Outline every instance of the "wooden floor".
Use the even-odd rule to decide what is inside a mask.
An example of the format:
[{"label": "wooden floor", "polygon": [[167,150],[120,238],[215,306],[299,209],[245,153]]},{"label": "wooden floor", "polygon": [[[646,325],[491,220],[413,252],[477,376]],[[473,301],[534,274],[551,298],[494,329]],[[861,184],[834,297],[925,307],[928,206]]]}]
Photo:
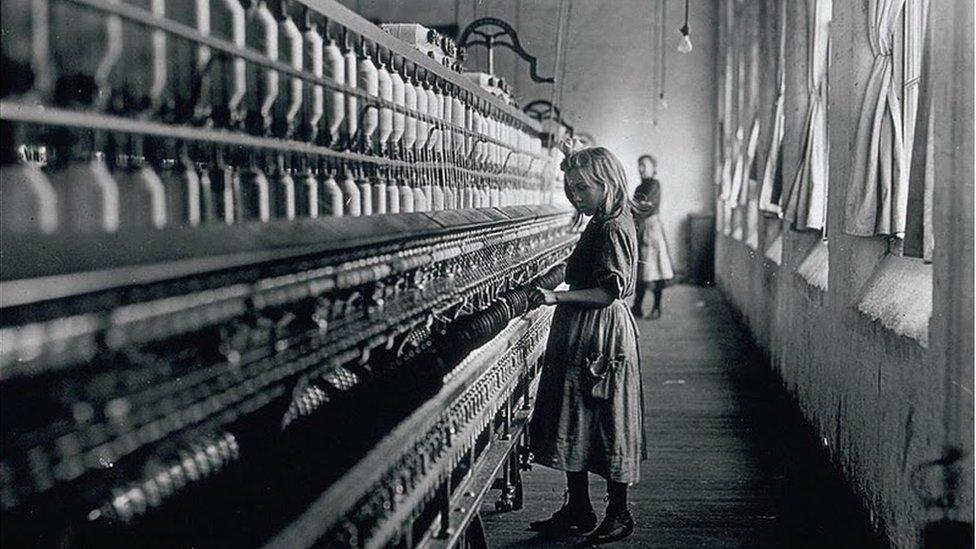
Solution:
[{"label": "wooden floor", "polygon": [[[830,467],[818,443],[766,369],[748,337],[716,290],[679,285],[665,290],[663,318],[640,321],[649,457],[642,467],[642,481],[631,489],[630,503],[638,526],[634,535],[614,546],[675,548],[702,547],[872,548],[884,546],[872,534],[851,496]],[[504,513],[495,512],[490,494],[482,513],[490,547],[572,547],[580,544],[583,538],[549,539],[538,537],[525,529],[529,521],[547,517],[563,504],[565,484],[563,473],[536,466],[525,474],[525,509]],[[591,477],[591,494],[598,516],[602,519],[605,489],[602,479]]]}]

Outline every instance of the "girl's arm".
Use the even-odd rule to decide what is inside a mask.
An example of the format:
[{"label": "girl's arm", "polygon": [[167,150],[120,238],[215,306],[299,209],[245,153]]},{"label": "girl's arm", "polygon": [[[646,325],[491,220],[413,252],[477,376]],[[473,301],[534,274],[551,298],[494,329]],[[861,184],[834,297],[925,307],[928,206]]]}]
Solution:
[{"label": "girl's arm", "polygon": [[538,288],[532,295],[532,299],[533,305],[542,305],[573,304],[591,308],[601,308],[606,307],[613,303],[614,297],[605,289],[601,287],[594,287],[585,289],[556,292],[542,288]]},{"label": "girl's arm", "polygon": [[592,255],[590,266],[593,270],[593,278],[596,282],[596,286],[589,288],[559,292],[538,288],[532,293],[531,302],[535,305],[554,305],[558,303],[565,303],[587,308],[602,308],[610,306],[615,300],[623,295],[626,282],[626,273],[636,259],[632,239],[627,233],[632,228],[619,221],[603,223],[599,228],[600,246]]},{"label": "girl's arm", "polygon": [[[657,209],[660,196],[659,192],[655,195],[652,191],[652,194],[636,193],[634,199],[645,211],[638,217],[638,221],[642,221]],[[640,228],[640,223],[637,224]]]}]

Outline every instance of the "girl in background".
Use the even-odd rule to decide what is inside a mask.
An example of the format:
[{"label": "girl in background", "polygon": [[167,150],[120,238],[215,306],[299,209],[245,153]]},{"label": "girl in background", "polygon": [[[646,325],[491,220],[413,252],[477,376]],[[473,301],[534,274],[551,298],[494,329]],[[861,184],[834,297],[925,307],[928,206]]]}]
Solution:
[{"label": "girl in background", "polygon": [[661,195],[660,183],[656,178],[656,161],[651,155],[643,155],[638,159],[641,182],[635,191],[634,201],[644,206],[642,210],[643,214],[637,215],[637,230],[639,241],[639,275],[636,286],[634,303],[632,311],[635,317],[643,319],[643,299],[649,287],[653,292],[653,305],[650,318],[655,319],[660,317],[663,290],[669,280],[674,277],[673,269],[664,231],[659,214]]},{"label": "girl in background", "polygon": [[533,414],[529,428],[531,450],[537,463],[567,472],[568,502],[549,519],[531,523],[529,528],[550,535],[584,534],[596,527],[596,517],[589,498],[588,473],[594,473],[606,479],[609,502],[604,521],[588,537],[589,543],[604,543],[630,536],[635,523],[627,504],[628,485],[640,479],[640,462],[646,458],[637,324],[624,300],[632,295],[637,275],[637,237],[633,211],[642,209],[629,198],[625,175],[619,160],[608,149],[597,147],[568,152],[561,166],[566,175],[565,192],[580,216],[592,216],[568,260],[565,277],[570,290],[557,292],[539,288],[533,296],[534,304],[556,305]]}]

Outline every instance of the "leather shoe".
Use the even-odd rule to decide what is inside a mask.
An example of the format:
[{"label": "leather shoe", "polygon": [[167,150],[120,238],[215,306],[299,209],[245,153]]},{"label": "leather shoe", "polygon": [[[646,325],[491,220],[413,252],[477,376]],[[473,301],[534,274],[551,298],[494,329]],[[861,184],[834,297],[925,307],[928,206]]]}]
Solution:
[{"label": "leather shoe", "polygon": [[596,526],[597,518],[592,508],[588,507],[580,509],[575,509],[565,504],[561,509],[555,512],[549,519],[531,522],[529,526],[530,530],[552,535],[584,534],[592,530]]},{"label": "leather shoe", "polygon": [[587,542],[592,545],[605,544],[623,539],[631,535],[634,530],[634,521],[629,509],[624,509],[615,511],[608,509],[607,514],[600,526],[587,537]]}]

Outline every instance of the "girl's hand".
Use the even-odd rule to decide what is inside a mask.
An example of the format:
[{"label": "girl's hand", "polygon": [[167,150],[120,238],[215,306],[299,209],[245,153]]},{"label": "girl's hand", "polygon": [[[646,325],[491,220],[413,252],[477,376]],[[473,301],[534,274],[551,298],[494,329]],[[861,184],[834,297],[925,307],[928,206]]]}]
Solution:
[{"label": "girl's hand", "polygon": [[543,305],[553,305],[557,304],[555,292],[544,288],[539,288],[537,287],[531,295],[530,301],[533,307]]}]

